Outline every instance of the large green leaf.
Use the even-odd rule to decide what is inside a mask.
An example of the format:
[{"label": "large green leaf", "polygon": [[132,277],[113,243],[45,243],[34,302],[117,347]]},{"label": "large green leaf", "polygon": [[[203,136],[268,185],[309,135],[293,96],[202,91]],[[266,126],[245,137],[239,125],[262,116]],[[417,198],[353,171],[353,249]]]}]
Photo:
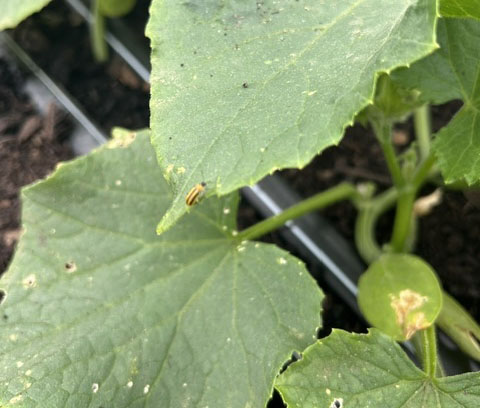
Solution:
[{"label": "large green leaf", "polygon": [[433,146],[440,168],[447,183],[464,180],[470,185],[480,180],[480,119],[478,114],[480,107],[480,22],[472,19],[445,19],[439,22],[439,40],[441,49],[432,55],[414,64],[408,69],[403,69],[391,75],[395,81],[410,89],[415,88],[421,92],[421,97],[425,102],[443,103],[453,99],[460,99],[464,100],[464,105],[452,121],[437,134]]},{"label": "large green leaf", "polygon": [[226,194],[244,185],[252,184],[278,168],[304,166],[325,147],[338,143],[345,127],[351,123],[355,114],[372,101],[375,75],[412,62],[436,49],[434,29],[436,12],[435,0],[341,0],[331,1],[305,0],[270,0],[260,1],[220,0],[199,1],[153,0],[151,8],[151,18],[146,31],[152,43],[152,77],[151,118],[152,140],[165,176],[174,188],[174,202],[159,225],[158,232],[166,230],[186,211],[185,196],[194,185],[203,181],[207,183],[207,194]]},{"label": "large green leaf", "polygon": [[440,15],[447,17],[475,18],[480,19],[480,0],[440,0]]},{"label": "large green leaf", "polygon": [[321,292],[300,262],[274,246],[252,242],[235,243],[229,233],[235,226],[237,194],[207,200],[198,205],[189,217],[160,238],[155,233],[156,218],[166,209],[171,199],[146,134],[139,134],[134,142],[125,147],[129,140],[128,134],[91,155],[60,167],[53,177],[25,190],[23,219],[25,231],[11,267],[0,282],[6,293],[0,325],[0,406],[45,407],[116,407],[262,407],[269,398],[276,375],[293,350],[300,350],[312,343],[320,320]]},{"label": "large green leaf", "polygon": [[32,14],[40,10],[52,0],[0,0],[0,30],[15,27],[23,20]]},{"label": "large green leaf", "polygon": [[302,408],[348,408],[353,407],[386,408],[477,408],[480,404],[480,373],[471,373],[457,376],[432,379],[414,365],[403,351],[399,345],[385,335],[373,329],[368,335],[351,334],[336,330],[327,338],[308,348],[301,361],[293,364],[276,380],[276,385],[289,407]]}]

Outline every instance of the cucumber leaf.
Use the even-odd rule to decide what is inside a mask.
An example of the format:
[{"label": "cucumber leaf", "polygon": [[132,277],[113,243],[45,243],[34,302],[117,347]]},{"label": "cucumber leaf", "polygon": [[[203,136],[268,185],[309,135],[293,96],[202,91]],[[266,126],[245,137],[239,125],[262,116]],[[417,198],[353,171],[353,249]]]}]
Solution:
[{"label": "cucumber leaf", "polygon": [[289,407],[302,408],[326,407],[335,408],[364,407],[375,408],[459,408],[475,408],[480,406],[480,373],[470,373],[456,376],[431,379],[422,371],[416,367],[395,341],[375,329],[371,329],[369,334],[351,334],[335,329],[331,335],[308,348],[300,361],[293,364],[276,380],[276,386]]},{"label": "cucumber leaf", "polygon": [[438,159],[438,164],[447,183],[452,183],[465,180],[467,184],[472,185],[480,180],[480,119],[478,114],[480,107],[480,21],[469,19],[442,19],[439,23],[439,40],[441,49],[430,56],[414,64],[408,69],[402,69],[392,74],[392,79],[407,88],[420,90],[422,99],[426,102],[443,103],[453,99],[462,99],[464,103],[463,107],[449,123],[437,133],[432,147]]},{"label": "cucumber leaf", "polygon": [[251,2],[232,0],[187,1],[153,0],[147,32],[152,44],[151,107],[152,140],[162,169],[174,192],[174,202],[158,226],[159,234],[170,227],[188,210],[184,199],[193,186],[201,182],[207,183],[207,195],[224,195],[246,185],[252,184],[279,168],[305,166],[316,154],[340,141],[345,127],[352,123],[354,116],[372,101],[376,75],[413,62],[431,52],[437,47],[435,40],[436,2],[432,0],[413,0],[405,2],[396,0],[342,0],[322,2],[315,0],[270,0]]},{"label": "cucumber leaf", "polygon": [[17,27],[16,26],[26,18],[45,7],[51,0],[0,0],[0,30]]},{"label": "cucumber leaf", "polygon": [[189,217],[161,237],[155,234],[156,219],[169,205],[171,197],[158,165],[147,134],[121,133],[109,145],[87,156],[60,166],[53,176],[23,191],[23,219],[25,232],[11,266],[0,282],[3,293],[0,324],[0,407],[116,407],[262,407],[270,397],[275,376],[294,350],[301,350],[313,342],[320,319],[321,292],[301,262],[272,245],[232,241],[230,232],[235,226],[237,194],[205,200],[196,206]]},{"label": "cucumber leaf", "polygon": [[445,17],[475,18],[480,20],[480,0],[440,0],[440,14]]}]

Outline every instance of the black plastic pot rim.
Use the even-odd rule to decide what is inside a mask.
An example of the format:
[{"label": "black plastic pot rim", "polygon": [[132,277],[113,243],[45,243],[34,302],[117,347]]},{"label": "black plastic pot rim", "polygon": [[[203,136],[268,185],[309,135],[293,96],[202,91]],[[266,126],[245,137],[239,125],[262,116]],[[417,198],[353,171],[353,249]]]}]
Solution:
[{"label": "black plastic pot rim", "polygon": [[[357,306],[356,297],[358,291],[357,282],[366,267],[347,241],[324,219],[317,214],[309,214],[294,221],[289,221],[280,231],[282,237],[294,247],[303,258],[323,272],[323,278],[332,288],[352,309],[362,320],[363,318]],[[74,118],[78,124],[91,139],[91,144],[98,146],[106,141],[107,137],[100,129],[83,111],[78,103],[60,86],[46,74],[8,34],[0,33],[0,39],[8,48],[35,76]],[[262,216],[269,217],[281,212],[301,199],[279,176],[269,176],[253,186],[242,188],[242,194]],[[145,55],[144,49],[136,52],[125,46],[124,36],[127,31],[120,25],[115,32],[107,31],[106,39],[116,53],[145,81],[149,81],[149,70],[146,63],[140,55]],[[476,371],[480,368],[476,362],[468,358],[445,336],[441,334],[439,345],[441,355],[444,359],[447,373],[456,374],[467,370]],[[90,10],[79,0],[67,0],[68,4],[89,22],[91,18]],[[407,349],[412,350],[411,345],[407,344]],[[78,154],[78,150],[73,151]]]}]

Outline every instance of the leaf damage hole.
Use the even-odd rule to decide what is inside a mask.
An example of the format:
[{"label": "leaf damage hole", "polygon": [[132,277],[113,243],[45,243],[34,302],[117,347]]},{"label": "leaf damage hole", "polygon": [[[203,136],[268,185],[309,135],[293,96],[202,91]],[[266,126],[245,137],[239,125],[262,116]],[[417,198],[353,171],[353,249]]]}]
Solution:
[{"label": "leaf damage hole", "polygon": [[[0,305],[4,302],[7,296],[7,292],[3,289],[0,289]],[[4,320],[5,318],[6,314],[5,316],[4,314]]]},{"label": "leaf damage hole", "polygon": [[77,269],[77,267],[74,261],[69,261],[65,263],[65,268],[68,273],[72,273],[76,271]]},{"label": "leaf damage hole", "polygon": [[329,408],[343,408],[343,398],[334,398],[334,399]]},{"label": "leaf damage hole", "polygon": [[270,408],[285,407],[284,401],[283,400],[279,393],[276,389],[274,389],[272,395],[272,396],[267,405],[266,408]]},{"label": "leaf damage hole", "polygon": [[25,289],[33,288],[36,287],[37,284],[36,277],[34,274],[30,274],[22,280],[22,284]]},{"label": "leaf damage hole", "polygon": [[285,362],[280,371],[280,374],[284,372],[288,367],[290,365],[295,362],[300,360],[303,358],[302,354],[294,350],[290,358],[290,359]]}]

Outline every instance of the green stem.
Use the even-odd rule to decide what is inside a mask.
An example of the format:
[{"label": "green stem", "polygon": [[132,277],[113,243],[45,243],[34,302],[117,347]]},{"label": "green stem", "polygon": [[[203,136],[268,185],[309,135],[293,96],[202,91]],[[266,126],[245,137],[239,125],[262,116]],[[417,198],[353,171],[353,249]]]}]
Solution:
[{"label": "green stem", "polygon": [[421,159],[424,160],[429,156],[430,152],[431,126],[429,107],[429,105],[424,105],[414,110],[414,126],[416,139],[417,141]]},{"label": "green stem", "polygon": [[435,326],[433,325],[425,329],[420,332],[423,362],[423,368],[425,372],[430,378],[436,378],[437,360],[437,350],[436,339]]},{"label": "green stem", "polygon": [[398,188],[402,187],[406,183],[403,175],[398,161],[396,155],[392,141],[391,132],[392,134],[392,126],[391,122],[387,121],[386,123],[383,121],[372,121],[372,126],[383,151],[386,162],[393,180],[394,184]]},{"label": "green stem", "polygon": [[391,247],[394,252],[405,252],[406,241],[410,231],[412,215],[413,215],[413,207],[416,194],[416,190],[410,185],[402,189],[399,193],[395,217],[391,242]]},{"label": "green stem", "polygon": [[430,172],[434,165],[436,161],[436,159],[434,155],[430,153],[423,161],[415,173],[413,177],[413,184],[414,188],[418,191],[421,187],[425,181],[430,175]]},{"label": "green stem", "polygon": [[367,264],[371,263],[381,255],[382,251],[375,237],[375,230],[377,221],[380,216],[394,205],[398,195],[397,188],[391,188],[378,195],[374,198],[358,202],[358,214],[355,226],[355,242],[358,251]]},{"label": "green stem", "polygon": [[101,0],[92,0],[92,13],[93,19],[90,23],[90,33],[91,45],[94,57],[98,62],[102,63],[107,61],[108,57],[108,48],[104,37],[105,35],[105,17],[101,14],[99,4]]},{"label": "green stem", "polygon": [[401,169],[395,153],[391,137],[391,132],[392,126],[391,122],[379,120],[380,121],[372,121],[373,128],[381,146],[390,172],[395,186],[398,192],[397,206],[393,231],[392,236],[391,244],[393,252],[403,252],[405,248],[405,244],[409,233],[414,200],[416,191],[406,181]]},{"label": "green stem", "polygon": [[415,173],[413,177],[412,181],[408,181],[406,185],[400,189],[398,199],[391,242],[391,247],[394,252],[404,252],[407,248],[408,239],[413,223],[413,207],[418,191],[421,187],[429,175],[431,169],[435,163],[435,157],[431,153],[422,163]]},{"label": "green stem", "polygon": [[239,240],[250,240],[255,239],[263,235],[284,225],[288,221],[302,216],[312,211],[322,209],[336,202],[347,199],[356,199],[359,194],[355,186],[349,183],[342,183],[332,188],[317,194],[312,197],[292,206],[281,213],[258,223],[240,232],[236,237]]}]

